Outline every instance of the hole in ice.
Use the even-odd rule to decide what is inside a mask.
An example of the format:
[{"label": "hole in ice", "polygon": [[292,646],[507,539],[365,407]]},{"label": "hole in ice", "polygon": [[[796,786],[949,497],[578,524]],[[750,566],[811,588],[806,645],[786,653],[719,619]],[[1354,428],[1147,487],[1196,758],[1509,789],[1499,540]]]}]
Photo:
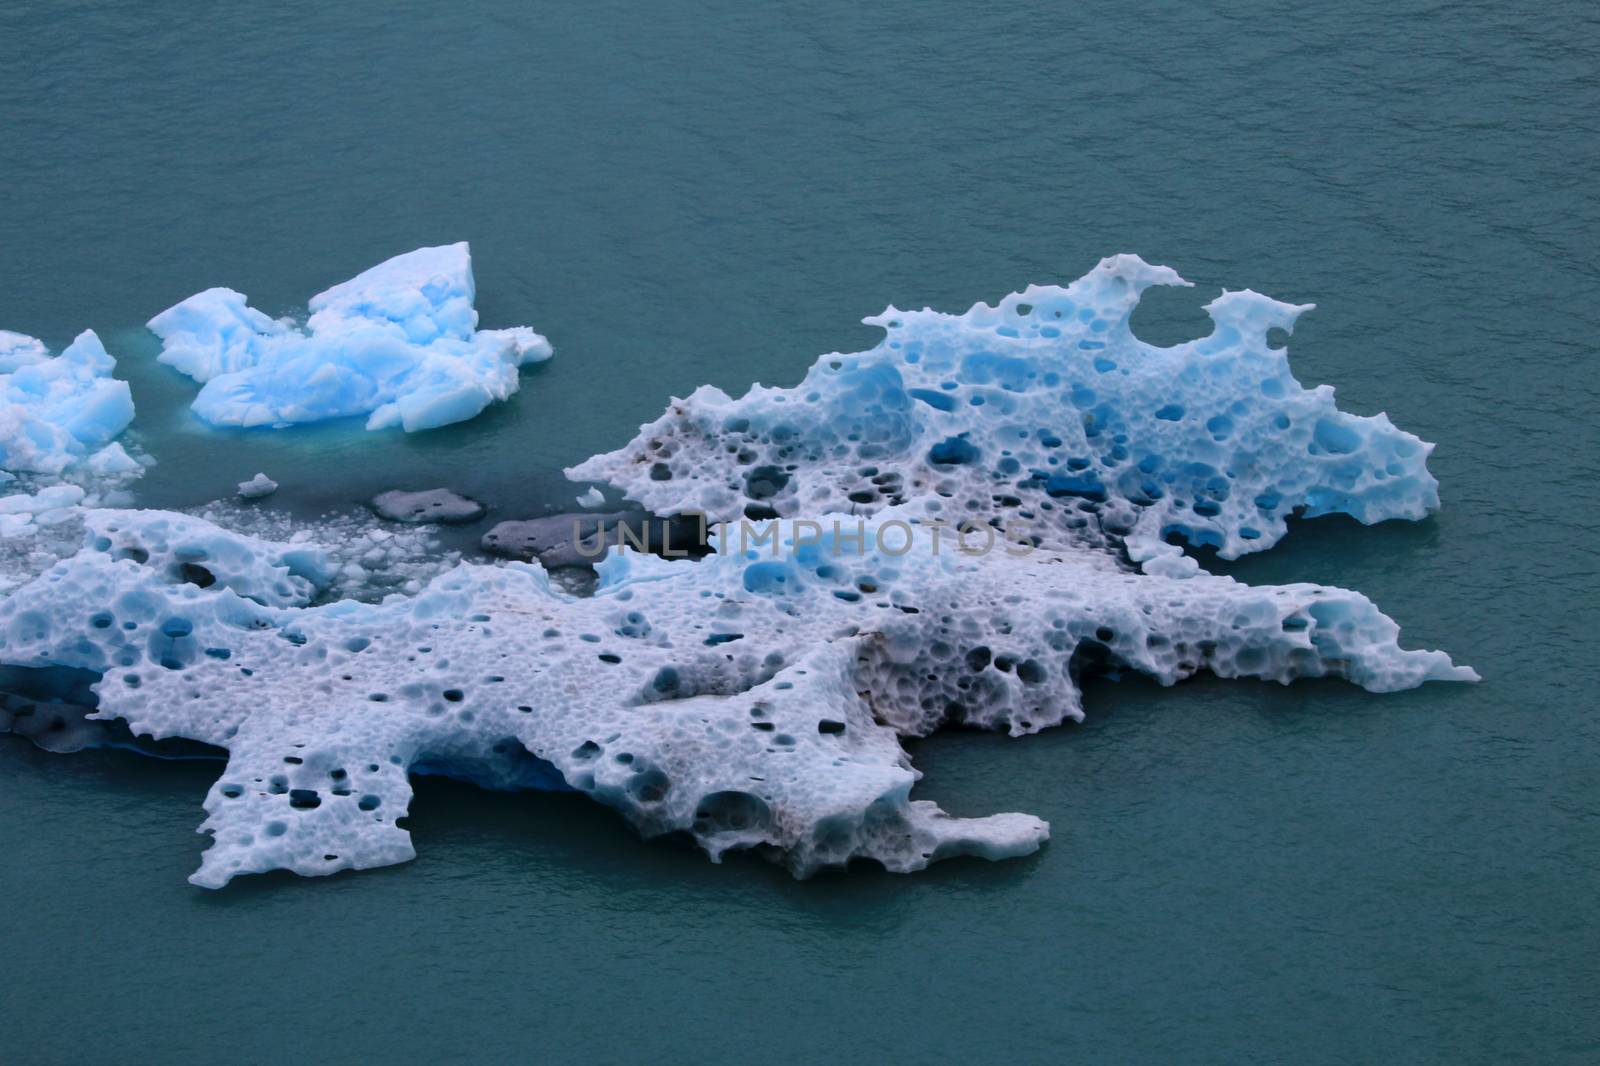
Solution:
[{"label": "hole in ice", "polygon": [[976,462],[980,456],[980,450],[962,436],[954,436],[941,441],[933,446],[928,453],[929,462],[936,465],[958,465]]},{"label": "hole in ice", "polygon": [[1323,418],[1316,423],[1313,436],[1314,443],[1331,454],[1348,454],[1357,450],[1363,442],[1360,434],[1353,429],[1328,418]]},{"label": "hole in ice", "polygon": [[720,791],[705,796],[697,806],[693,826],[695,833],[704,835],[725,832],[742,832],[748,830],[765,828],[772,820],[771,808],[760,798],[745,792],[735,791]]},{"label": "hole in ice", "polygon": [[447,689],[442,692],[442,697],[449,702],[459,702],[463,700],[464,696],[463,690],[455,689]]},{"label": "hole in ice", "polygon": [[1155,347],[1172,347],[1213,333],[1214,324],[1203,308],[1210,297],[1197,287],[1153,286],[1142,293],[1129,318],[1129,328],[1136,338]]},{"label": "hole in ice", "polygon": [[307,789],[294,789],[289,792],[289,801],[292,808],[302,810],[316,809],[321,803],[320,795],[315,790]]},{"label": "hole in ice", "polygon": [[844,733],[846,729],[846,723],[840,721],[829,719],[821,719],[818,723],[818,732],[827,735],[835,735]]},{"label": "hole in ice", "polygon": [[358,808],[363,811],[371,811],[377,809],[381,804],[382,800],[379,796],[372,794],[364,794],[358,801]]},{"label": "hole in ice", "polygon": [[208,588],[215,584],[216,579],[214,574],[205,567],[193,562],[182,562],[177,569],[181,581],[203,588]]},{"label": "hole in ice", "polygon": [[670,789],[671,783],[667,776],[658,769],[650,768],[636,774],[627,784],[627,790],[636,801],[643,803],[655,803],[663,799]]},{"label": "hole in ice", "polygon": [[746,494],[751,498],[757,500],[769,499],[787,486],[789,479],[786,473],[774,466],[767,465],[754,468],[746,476]]},{"label": "hole in ice", "polygon": [[268,823],[265,828],[266,835],[273,837],[282,836],[287,830],[287,826],[285,822],[275,820]]}]

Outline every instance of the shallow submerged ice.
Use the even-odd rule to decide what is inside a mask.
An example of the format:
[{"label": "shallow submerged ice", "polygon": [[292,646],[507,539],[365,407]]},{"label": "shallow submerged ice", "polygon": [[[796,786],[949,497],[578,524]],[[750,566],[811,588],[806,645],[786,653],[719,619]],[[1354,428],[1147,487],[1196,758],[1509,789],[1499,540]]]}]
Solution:
[{"label": "shallow submerged ice", "polygon": [[211,844],[193,881],[215,888],[238,874],[284,868],[311,875],[404,861],[413,851],[403,827],[412,773],[444,773],[494,788],[573,788],[617,809],[643,834],[686,833],[715,859],[733,848],[760,848],[802,875],[864,856],[903,872],[955,854],[1010,858],[1037,849],[1049,827],[1024,812],[960,819],[910,795],[918,777],[899,741],[954,723],[1024,734],[1083,717],[1078,677],[1093,668],[1133,669],[1168,684],[1204,669],[1224,677],[1343,677],[1376,692],[1476,676],[1440,652],[1400,649],[1397,626],[1358,592],[1306,584],[1255,587],[1202,571],[1166,541],[1175,534],[1233,555],[1275,542],[1292,510],[1417,518],[1438,503],[1423,443],[1379,419],[1338,413],[1328,390],[1302,390],[1265,336],[1301,310],[1245,293],[1213,302],[1214,335],[1170,350],[1145,347],[1126,328],[1139,288],[1177,275],[1119,256],[1067,289],[1034,289],[958,316],[886,312],[887,341],[869,353],[825,357],[795,390],[756,389],[739,401],[708,389],[675,403],[624,450],[586,462],[573,475],[613,485],[660,516],[700,508],[714,519],[783,516],[715,531],[712,555],[675,561],[613,548],[600,563],[593,596],[564,594],[538,565],[464,563],[382,603],[325,600],[334,567],[313,542],[276,543],[165,512],[88,511],[83,547],[0,601],[0,664],[44,678],[63,670],[94,677],[95,718],[125,722],[133,734],[198,741],[227,751],[227,765],[205,802]]},{"label": "shallow submerged ice", "polygon": [[526,327],[479,331],[469,247],[463,242],[400,254],[310,299],[310,316],[304,329],[249,307],[243,294],[223,287],[205,290],[156,315],[147,326],[163,340],[161,360],[204,384],[192,407],[197,415],[215,425],[276,427],[366,414],[368,430],[397,426],[412,432],[466,420],[519,390],[519,367],[549,358],[553,351],[545,338]]}]

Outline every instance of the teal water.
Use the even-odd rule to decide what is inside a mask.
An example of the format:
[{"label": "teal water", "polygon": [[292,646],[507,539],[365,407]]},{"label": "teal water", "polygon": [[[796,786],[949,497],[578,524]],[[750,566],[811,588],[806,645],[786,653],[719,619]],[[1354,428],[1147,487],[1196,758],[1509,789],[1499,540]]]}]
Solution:
[{"label": "teal water", "polygon": [[[102,752],[61,758],[0,737],[0,1062],[552,1061],[1593,1061],[1600,1053],[1600,726],[1593,715],[1596,670],[1600,280],[1600,18],[1591,6],[1335,2],[1293,17],[1183,5],[786,4],[273,4],[176,8],[20,1],[0,11],[0,324],[62,344],[85,326],[99,331],[135,389],[142,443],[160,462],[138,489],[144,506],[198,505],[262,468],[284,484],[272,504],[310,515],[386,488],[450,484],[513,518],[572,500],[559,468],[616,445],[695,384],[794,383],[819,352],[868,347],[876,332],[854,323],[890,303],[956,310],[1034,282],[1065,282],[1117,250],[1178,267],[1198,288],[1151,293],[1135,321],[1146,339],[1169,343],[1204,330],[1200,305],[1224,285],[1317,304],[1290,346],[1297,375],[1438,444],[1444,512],[1423,524],[1302,523],[1276,551],[1227,567],[1246,581],[1319,581],[1361,589],[1404,626],[1408,646],[1444,648],[1486,680],[1380,697],[1341,684],[1099,683],[1088,692],[1089,723],[1022,740],[958,733],[914,745],[925,793],[959,815],[1024,809],[1053,823],[1052,843],[1022,862],[950,862],[909,878],[865,871],[799,883],[753,859],[713,866],[674,844],[640,844],[613,814],[573,796],[505,796],[424,780],[410,818],[420,857],[411,865],[311,882],[273,875],[210,894],[188,886],[211,767]],[[533,324],[558,350],[512,400],[463,425],[412,437],[335,426],[279,434],[204,431],[187,416],[193,385],[155,363],[147,317],[201,287],[228,284],[275,314],[385,256],[458,238],[472,241],[485,325]]]}]

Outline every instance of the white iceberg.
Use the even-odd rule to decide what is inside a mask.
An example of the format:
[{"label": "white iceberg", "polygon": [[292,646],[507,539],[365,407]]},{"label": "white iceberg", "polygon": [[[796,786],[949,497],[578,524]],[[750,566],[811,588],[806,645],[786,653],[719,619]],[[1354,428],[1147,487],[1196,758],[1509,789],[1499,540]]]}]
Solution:
[{"label": "white iceberg", "polygon": [[468,244],[425,248],[397,256],[311,298],[306,328],[273,319],[247,305],[245,295],[224,287],[205,290],[154,317],[147,326],[163,340],[161,359],[204,385],[192,406],[196,414],[213,425],[277,427],[366,414],[368,430],[396,426],[412,432],[470,419],[491,403],[507,399],[519,389],[519,367],[550,358],[552,350],[545,338],[527,327],[479,331]]}]

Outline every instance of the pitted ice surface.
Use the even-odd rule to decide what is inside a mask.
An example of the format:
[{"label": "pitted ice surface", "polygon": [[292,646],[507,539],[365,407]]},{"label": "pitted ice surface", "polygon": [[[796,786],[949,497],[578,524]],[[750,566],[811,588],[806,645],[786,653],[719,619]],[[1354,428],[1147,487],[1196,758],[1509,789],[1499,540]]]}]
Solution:
[{"label": "pitted ice surface", "polygon": [[[1397,627],[1357,593],[1308,585],[1258,588],[1206,574],[1178,580],[1128,572],[1102,554],[1063,549],[968,555],[915,535],[903,555],[898,512],[866,522],[859,555],[786,521],[772,529],[778,550],[733,550],[679,563],[613,550],[591,599],[561,595],[536,565],[458,565],[415,596],[301,607],[316,569],[301,547],[265,544],[165,512],[97,512],[86,547],[0,602],[0,660],[18,667],[69,667],[99,673],[97,718],[122,718],[135,734],[192,739],[229,750],[229,763],[205,802],[212,844],[194,881],[214,888],[237,874],[283,868],[310,875],[393,863],[412,856],[409,836],[395,824],[412,796],[407,773],[428,768],[497,788],[572,787],[616,808],[645,835],[685,831],[715,858],[731,847],[763,847],[802,875],[862,855],[904,872],[951,854],[1009,857],[1036,849],[1048,827],[1024,813],[962,820],[909,797],[917,775],[898,741],[954,722],[1024,734],[1082,715],[1073,663],[1089,651],[1169,684],[1198,670],[1280,680],[1334,674],[1379,692],[1472,674],[1440,653],[1400,650]],[[183,559],[199,557],[213,580],[201,586],[181,569]]]},{"label": "pitted ice surface", "polygon": [[[1049,827],[1026,812],[958,819],[911,795],[919,776],[900,742],[955,724],[1025,735],[1083,716],[1079,676],[1099,667],[1136,671],[1168,685],[1204,669],[1222,677],[1341,677],[1376,692],[1477,676],[1441,652],[1401,649],[1398,627],[1359,592],[1315,585],[1252,586],[1205,572],[1168,539],[1215,545],[1228,557],[1274,544],[1292,511],[1417,518],[1438,504],[1425,444],[1387,422],[1337,412],[1329,389],[1303,390],[1266,336],[1305,309],[1242,292],[1213,301],[1210,337],[1162,350],[1128,332],[1128,315],[1147,284],[1180,282],[1172,271],[1119,255],[1067,288],[1033,288],[958,316],[890,311],[876,320],[889,334],[872,352],[824,357],[795,390],[755,389],[738,401],[710,388],[678,401],[625,449],[581,463],[573,476],[617,487],[664,522],[698,509],[713,520],[711,555],[673,560],[613,545],[596,564],[592,596],[567,595],[533,562],[470,562],[427,572],[380,602],[332,598],[351,581],[348,546],[238,534],[204,518],[153,511],[85,511],[83,548],[28,578],[0,602],[0,666],[39,673],[35,690],[92,691],[95,718],[124,722],[135,736],[195,741],[227,751],[227,765],[204,801],[211,843],[192,881],[213,888],[240,874],[281,869],[316,875],[409,859],[410,773],[443,773],[491,788],[575,789],[615,809],[644,835],[687,834],[715,860],[731,849],[757,848],[802,875],[865,857],[904,872],[955,854],[1000,859],[1035,851]],[[334,289],[312,310],[344,320],[369,299],[361,286]],[[550,530],[526,522],[501,534],[537,558]],[[220,522],[268,521],[269,511],[217,508]],[[605,536],[607,515],[589,515],[591,532]],[[410,302],[381,309],[404,320]]]},{"label": "pitted ice surface", "polygon": [[1432,445],[1394,427],[1384,414],[1364,418],[1337,410],[1330,386],[1306,390],[1293,378],[1285,349],[1270,346],[1269,331],[1288,330],[1311,305],[1290,305],[1250,291],[1226,292],[1206,307],[1214,328],[1208,336],[1166,349],[1143,343],[1129,329],[1130,316],[1149,285],[1187,285],[1173,270],[1119,254],[1067,287],[1035,286],[958,315],[891,308],[864,321],[885,328],[885,340],[866,353],[824,355],[799,385],[789,389],[754,387],[738,400],[708,385],[676,401],[627,446],[570,468],[573,479],[608,482],[659,515],[698,510],[722,520],[748,514],[870,513],[901,504],[953,523],[972,519],[1022,527],[1048,544],[1125,545],[1137,560],[1166,552],[1169,537],[1216,547],[1224,559],[1271,547],[1284,534],[1287,515],[1344,512],[1367,524],[1387,518],[1419,519],[1438,506],[1437,483],[1425,467]]}]

